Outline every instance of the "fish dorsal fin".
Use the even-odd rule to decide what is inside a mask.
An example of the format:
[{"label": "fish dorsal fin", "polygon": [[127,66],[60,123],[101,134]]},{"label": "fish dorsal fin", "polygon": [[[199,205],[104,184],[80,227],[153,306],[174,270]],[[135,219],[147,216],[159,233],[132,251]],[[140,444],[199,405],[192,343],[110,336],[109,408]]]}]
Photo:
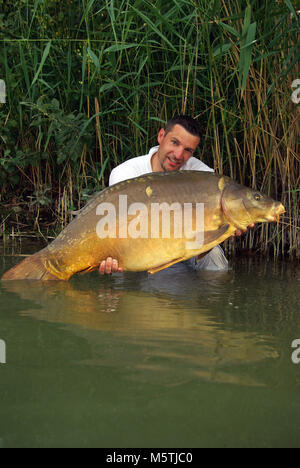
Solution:
[{"label": "fish dorsal fin", "polygon": [[70,211],[70,214],[77,217],[83,215],[81,214],[86,213],[92,206],[93,208],[96,206],[95,201],[98,199],[99,195],[102,192],[96,192],[96,193],[92,195],[92,196],[88,201],[86,205],[80,209],[76,211]]}]

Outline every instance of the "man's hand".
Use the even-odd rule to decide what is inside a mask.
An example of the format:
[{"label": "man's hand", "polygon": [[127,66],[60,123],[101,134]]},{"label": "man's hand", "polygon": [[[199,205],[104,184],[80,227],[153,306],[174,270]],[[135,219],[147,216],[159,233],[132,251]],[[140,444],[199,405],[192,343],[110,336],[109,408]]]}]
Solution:
[{"label": "man's hand", "polygon": [[111,258],[113,257],[108,257],[106,260],[102,261],[100,265],[99,270],[100,275],[102,275],[114,273],[119,272],[123,272],[123,270],[120,266],[119,268],[118,260],[114,259]]}]

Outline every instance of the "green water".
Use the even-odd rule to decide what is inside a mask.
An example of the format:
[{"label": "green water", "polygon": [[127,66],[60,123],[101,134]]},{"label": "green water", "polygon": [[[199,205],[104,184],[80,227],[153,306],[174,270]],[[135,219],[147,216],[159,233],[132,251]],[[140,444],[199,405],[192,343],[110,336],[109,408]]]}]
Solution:
[{"label": "green water", "polygon": [[[218,447],[300,447],[300,364],[293,364],[291,342],[300,338],[300,267],[270,261],[236,260],[228,273],[197,273],[183,266],[172,268],[150,277],[146,274],[120,274],[104,278],[95,273],[74,278],[68,283],[13,282],[0,284],[0,339],[6,343],[6,364],[0,364],[0,447],[150,447],[165,448]],[[0,274],[17,262],[19,258],[1,256]]]}]

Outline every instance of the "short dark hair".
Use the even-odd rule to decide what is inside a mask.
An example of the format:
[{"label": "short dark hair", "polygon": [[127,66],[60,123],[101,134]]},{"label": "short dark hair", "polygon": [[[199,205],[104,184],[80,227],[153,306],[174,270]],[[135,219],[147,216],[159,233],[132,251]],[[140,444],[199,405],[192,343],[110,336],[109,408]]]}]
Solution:
[{"label": "short dark hair", "polygon": [[188,132],[194,136],[201,138],[202,134],[201,127],[199,123],[193,118],[189,116],[183,115],[177,115],[168,121],[165,127],[165,129],[166,133],[170,132],[173,128],[176,125],[180,125]]}]

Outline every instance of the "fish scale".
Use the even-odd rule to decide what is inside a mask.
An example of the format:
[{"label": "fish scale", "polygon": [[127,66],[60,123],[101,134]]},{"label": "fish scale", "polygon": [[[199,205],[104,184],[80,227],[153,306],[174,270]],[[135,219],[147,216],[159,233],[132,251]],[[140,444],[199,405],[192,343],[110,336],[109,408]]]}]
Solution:
[{"label": "fish scale", "polygon": [[[275,221],[285,210],[282,204],[261,193],[243,186],[228,177],[208,172],[192,171],[153,173],[124,181],[105,189],[94,196],[83,209],[79,211],[76,217],[48,247],[24,260],[5,274],[3,280],[25,279],[48,280],[67,280],[73,275],[79,272],[87,272],[97,268],[103,260],[109,257],[117,259],[121,268],[125,271],[145,271],[155,273],[176,263],[206,252],[227,239],[238,229],[245,229],[252,223]],[[176,236],[175,214],[170,215],[170,208],[176,202],[178,211],[185,214],[184,209],[187,203],[191,208],[191,226],[197,226],[197,205],[202,204],[204,208],[204,223],[199,233],[183,229],[181,237]],[[104,207],[104,202],[115,209],[117,224],[110,223],[109,216],[107,223],[107,237],[99,236],[97,229],[101,216],[97,214],[97,209]],[[161,208],[160,222],[158,232],[158,238],[151,236],[152,210],[155,205]],[[148,227],[147,236],[134,238],[131,234],[124,238],[121,233],[129,233],[136,228],[136,217],[139,216],[139,225]],[[192,235],[200,234],[204,237],[202,245],[198,244],[192,248],[188,247]],[[170,234],[168,238],[163,236],[163,221],[170,218]],[[120,199],[124,200],[126,195],[128,213],[121,215],[119,211]],[[135,203],[140,203],[145,209],[130,215],[129,209]]]}]

